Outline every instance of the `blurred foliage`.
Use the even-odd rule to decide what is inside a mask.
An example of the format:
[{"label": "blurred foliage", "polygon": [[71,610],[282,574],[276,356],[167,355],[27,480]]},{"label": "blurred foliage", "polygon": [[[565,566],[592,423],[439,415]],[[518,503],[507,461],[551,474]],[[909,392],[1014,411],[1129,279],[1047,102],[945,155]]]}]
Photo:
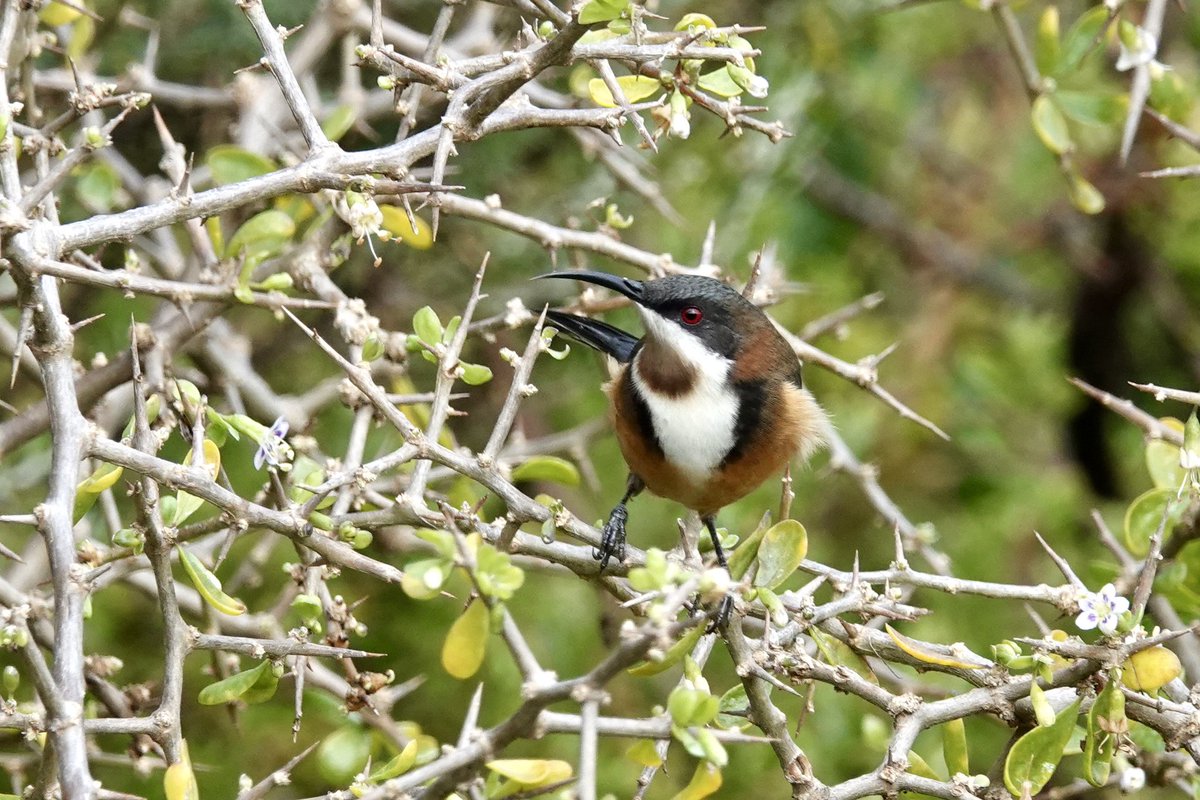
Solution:
[{"label": "blurred foliage", "polygon": [[[620,238],[692,264],[709,223],[716,225],[715,261],[744,278],[753,254],[766,245],[794,288],[772,311],[793,330],[870,292],[883,291],[887,302],[817,343],[850,362],[899,342],[879,372],[884,386],[954,437],[942,442],[837,377],[809,367],[805,377],[853,449],[878,468],[882,484],[915,522],[928,522],[960,577],[1031,583],[1061,581],[1031,535],[1039,530],[1093,588],[1115,573],[1087,516],[1093,506],[1119,531],[1127,504],[1152,487],[1138,432],[1098,413],[1064,381],[1073,374],[1122,395],[1125,380],[1191,387],[1200,373],[1200,195],[1194,183],[1139,180],[1137,170],[1197,161],[1196,156],[1146,121],[1126,169],[1115,156],[1128,74],[1114,71],[1115,45],[1105,44],[1061,85],[1080,109],[1042,108],[1036,122],[1018,72],[991,14],[952,2],[886,4],[864,0],[664,2],[649,7],[672,18],[702,10],[721,24],[767,25],[753,36],[759,73],[770,78],[769,113],[796,135],[777,144],[749,132],[734,140],[717,119],[693,113],[689,140],[664,139],[644,160],[679,218],[670,220],[614,178],[558,130],[529,131],[460,144],[451,179],[473,198],[499,193],[506,207],[557,224],[597,229],[610,202],[633,219]],[[392,330],[408,330],[423,306],[445,320],[460,311],[477,263],[491,253],[481,317],[500,312],[513,296],[534,308],[553,299],[551,287],[527,282],[551,263],[535,242],[445,216],[431,249],[377,242],[382,268],[359,246],[333,277]],[[368,668],[427,680],[394,711],[440,742],[453,742],[476,681],[486,682],[481,725],[496,724],[519,703],[519,675],[506,655],[454,666],[463,683],[440,668],[451,625],[488,625],[484,606],[436,595],[422,600],[349,574],[338,585],[345,598],[371,598],[354,612],[366,633],[354,645],[391,655]],[[261,53],[237,6],[227,0],[98,1],[91,69],[115,75],[141,58],[146,33],[120,21],[124,10],[160,21],[159,78],[219,87]],[[222,658],[196,653],[187,662],[184,728],[204,795],[230,796],[242,771],[258,779],[291,757],[291,686],[233,715],[198,692],[232,671]],[[529,570],[523,587],[504,600],[541,659],[561,676],[579,674],[602,657],[624,611],[574,576]],[[796,481],[793,515],[803,521],[809,558],[848,569],[857,555],[864,570],[887,566],[894,543],[851,481],[832,472],[820,456]],[[296,771],[292,795],[308,796],[398,756],[359,720],[370,708],[347,715],[323,694],[308,691],[299,743],[324,742]],[[832,783],[876,765],[868,706],[821,686],[808,714],[801,699],[778,696],[821,780]],[[122,658],[119,683],[158,682],[161,645],[153,600],[117,585],[94,596],[87,648]],[[600,361],[578,347],[565,362],[542,360],[533,377],[541,391],[526,403],[518,426],[529,437],[565,429],[605,413]],[[1000,638],[1038,633],[1022,608],[973,597],[920,596],[934,613],[907,632],[984,652]],[[303,339],[275,336],[283,323],[250,309],[233,309],[226,319],[255,341],[254,363],[279,391],[298,391],[337,374]],[[121,350],[128,316],[147,321],[152,302],[72,288],[64,299],[71,319],[106,314],[78,337],[81,362]],[[598,486],[539,485],[584,519],[599,519],[620,494],[626,477],[614,441],[604,435],[588,449]],[[780,777],[767,746],[732,746],[718,797],[778,796]],[[1181,88],[1171,112],[1191,122],[1200,25],[1192,14],[1173,26],[1159,53]],[[198,113],[163,103],[158,106],[172,132],[199,161],[229,140],[229,112]],[[506,390],[507,380],[473,386],[452,429],[457,441],[482,447]],[[679,507],[645,495],[632,505],[631,539],[641,548],[674,546]],[[78,219],[126,202],[102,167],[85,169],[62,205],[63,219]],[[656,676],[622,678],[612,685],[612,713],[642,714],[664,701],[679,676],[674,668]],[[154,172],[160,151],[148,113],[131,116],[115,138],[117,149],[139,169]],[[1105,196],[1104,211],[1088,217],[1074,207],[1053,151],[1072,141],[1075,168]],[[600,783],[624,797],[640,771],[624,740],[601,741]],[[722,514],[722,526],[745,538],[779,496],[770,484]],[[966,723],[972,765],[989,765],[1009,734],[1005,726],[976,718]],[[255,611],[274,599],[277,572],[290,555],[280,541],[262,569],[263,583],[242,582],[236,597]],[[648,796],[663,799],[704,777],[677,746]],[[95,768],[107,787],[160,797],[161,777],[101,763]],[[353,413],[334,405],[305,430],[333,453],[348,435]],[[469,344],[466,358],[506,377],[498,347],[522,348],[524,330]],[[45,476],[48,442],[43,438],[5,457],[7,475]],[[553,736],[506,750],[505,758],[575,758],[575,739]],[[249,485],[254,441],[228,443],[221,463],[233,485]],[[395,120],[349,129],[341,145],[354,150],[395,136]],[[384,2],[416,29],[428,30],[440,3]],[[41,478],[0,485],[3,506],[25,506],[43,490]],[[292,27],[308,18],[311,2],[267,2],[273,23]],[[738,682],[720,650],[706,671],[714,698]],[[280,210],[247,209],[221,217],[226,240],[257,212],[288,219]],[[1031,37],[1049,5],[1034,1],[1014,10]],[[397,446],[396,435],[379,428],[369,438],[368,459]],[[1090,6],[1068,1],[1057,6],[1064,33]],[[410,379],[419,392],[432,386],[432,366],[413,360]],[[604,258],[558,253],[558,261],[621,271]],[[377,537],[372,554],[399,564],[413,560]],[[470,590],[460,571],[436,587],[462,599]],[[922,738],[915,749],[940,768],[941,743]],[[914,237],[931,231],[957,250],[916,245]],[[175,439],[163,455],[183,463],[186,445]],[[227,562],[245,559],[249,545],[236,542]],[[1153,414],[1182,413],[1136,397]],[[610,315],[614,324],[637,326],[628,312]],[[125,257],[111,248],[100,256],[110,266]],[[567,69],[550,76],[566,90]],[[794,575],[779,590],[804,582]]]}]

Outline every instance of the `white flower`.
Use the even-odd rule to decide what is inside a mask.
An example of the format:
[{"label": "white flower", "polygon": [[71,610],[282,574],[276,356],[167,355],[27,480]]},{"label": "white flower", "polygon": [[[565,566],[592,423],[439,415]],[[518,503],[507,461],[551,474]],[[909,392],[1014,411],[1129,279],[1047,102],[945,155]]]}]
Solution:
[{"label": "white flower", "polygon": [[744,88],[752,97],[759,98],[765,98],[769,90],[769,83],[767,79],[759,75],[753,75],[749,80]]},{"label": "white flower", "polygon": [[1135,42],[1132,48],[1128,47],[1123,37],[1119,37],[1120,50],[1116,66],[1117,71],[1125,71],[1149,64],[1153,61],[1157,52],[1158,43],[1156,38],[1141,26],[1135,28]]},{"label": "white flower", "polygon": [[1119,779],[1119,788],[1122,793],[1129,794],[1140,790],[1146,785],[1145,773],[1143,769],[1136,767],[1131,767],[1121,772]]},{"label": "white flower", "polygon": [[253,460],[255,468],[261,470],[264,463],[273,466],[278,466],[281,459],[286,459],[290,453],[290,448],[284,440],[290,426],[284,417],[278,417],[269,430],[265,432]]},{"label": "white flower", "polygon": [[1127,599],[1117,596],[1114,585],[1110,583],[1103,586],[1099,593],[1085,593],[1079,601],[1081,611],[1076,620],[1077,627],[1082,630],[1099,629],[1104,635],[1112,635],[1115,631],[1121,615],[1129,611],[1130,605]]},{"label": "white flower", "polygon": [[366,235],[379,235],[384,219],[382,213],[373,197],[366,196],[355,192],[347,192],[347,222],[351,225],[352,234],[357,241],[361,241]]}]

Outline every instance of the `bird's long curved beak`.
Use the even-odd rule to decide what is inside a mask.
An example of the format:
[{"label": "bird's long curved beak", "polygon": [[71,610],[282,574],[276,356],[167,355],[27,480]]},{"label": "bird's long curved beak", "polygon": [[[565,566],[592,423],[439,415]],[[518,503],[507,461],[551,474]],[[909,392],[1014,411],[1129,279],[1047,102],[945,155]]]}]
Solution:
[{"label": "bird's long curved beak", "polygon": [[635,302],[641,303],[644,296],[643,282],[596,271],[579,270],[577,271],[568,271],[554,272],[536,276],[535,279],[545,279],[549,278],[578,280],[609,288],[629,298]]}]

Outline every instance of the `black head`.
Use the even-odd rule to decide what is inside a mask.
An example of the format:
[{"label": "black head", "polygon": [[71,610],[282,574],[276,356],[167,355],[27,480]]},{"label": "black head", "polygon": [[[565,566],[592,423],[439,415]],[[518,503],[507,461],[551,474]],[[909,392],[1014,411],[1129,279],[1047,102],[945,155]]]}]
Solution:
[{"label": "black head", "polygon": [[709,350],[729,359],[735,359],[741,340],[762,326],[770,324],[761,311],[732,287],[712,278],[687,275],[678,275],[645,281],[638,281],[594,271],[552,272],[539,278],[562,278],[580,280],[609,288],[632,299],[640,307],[647,325],[647,334],[652,337],[675,338],[667,335],[675,327],[697,339]]}]

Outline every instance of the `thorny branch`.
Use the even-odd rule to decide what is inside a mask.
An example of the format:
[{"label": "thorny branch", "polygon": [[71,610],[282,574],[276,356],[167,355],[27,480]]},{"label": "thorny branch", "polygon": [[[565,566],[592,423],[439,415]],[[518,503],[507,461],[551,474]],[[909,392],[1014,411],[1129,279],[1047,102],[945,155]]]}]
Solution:
[{"label": "thorny branch", "polygon": [[[0,342],[37,395],[0,424],[0,455],[48,436],[48,490],[33,508],[5,509],[0,524],[22,529],[0,556],[12,562],[0,577],[0,632],[33,690],[31,704],[0,707],[0,726],[49,743],[19,756],[33,792],[72,800],[121,796],[94,781],[92,768],[111,756],[98,734],[130,736],[143,766],[181,765],[186,739],[204,737],[183,721],[186,656],[213,652],[215,672],[292,669],[298,731],[307,688],[333,696],[402,754],[414,741],[394,707],[421,683],[359,668],[379,655],[354,644],[364,633],[339,580],[358,575],[385,591],[447,593],[438,580],[394,565],[395,551],[442,555],[446,568],[466,571],[524,680],[519,704],[493,727],[477,728],[484,696],[477,692],[459,738],[401,774],[331,789],[330,798],[479,795],[484,766],[516,741],[559,732],[579,737],[577,797],[597,797],[599,737],[655,739],[660,757],[682,735],[670,712],[631,718],[604,714],[607,687],[638,662],[660,660],[699,623],[693,596],[714,590],[687,563],[676,584],[645,593],[634,586],[654,556],[630,546],[624,563],[599,577],[591,552],[601,534],[559,502],[546,504],[513,474],[523,462],[557,452],[579,459],[596,426],[536,439],[523,438],[522,403],[535,392],[534,363],[553,346],[539,317],[518,304],[493,318],[473,319],[487,288],[481,267],[455,331],[421,347],[438,361],[433,391],[385,389],[407,371],[409,331],[392,331],[330,276],[352,244],[383,235],[379,201],[415,226],[414,202],[433,206],[433,234],[440,214],[525,237],[556,259],[608,258],[653,277],[674,272],[734,276],[713,262],[712,236],[695,267],[623,241],[610,230],[557,224],[505,208],[500,197],[473,198],[444,183],[459,144],[532,127],[567,128],[581,147],[657,208],[672,209],[621,143],[625,124],[652,150],[670,125],[648,126],[665,102],[630,102],[613,67],[657,81],[738,134],[754,130],[777,142],[789,134],[780,123],[756,119],[757,109],[707,92],[688,78],[684,62],[741,68],[760,53],[728,42],[754,30],[740,26],[656,33],[634,12],[629,33],[590,41],[576,3],[568,13],[542,0],[478,5],[470,21],[487,46],[450,35],[457,3],[447,2],[428,36],[383,16],[383,4],[351,1],[319,7],[302,37],[272,24],[261,0],[236,0],[263,50],[259,63],[278,91],[243,134],[279,133],[269,167],[225,184],[183,150],[159,115],[164,175],[142,174],[111,147],[148,99],[178,108],[246,112],[237,85],[208,89],[154,77],[155,34],[144,66],[114,80],[32,63],[35,9],[10,0],[0,14],[0,53],[28,54],[0,69],[0,109],[14,109],[13,86],[58,115],[6,119],[0,147],[4,271],[19,315]],[[932,593],[1041,604],[1060,615],[1078,615],[1086,598],[1068,566],[1062,586],[960,578],[925,526],[914,523],[885,490],[880,474],[830,429],[831,467],[850,478],[896,538],[894,561],[884,567],[842,569],[805,559],[795,565],[814,580],[769,602],[750,572],[732,588],[742,599],[723,640],[744,688],[746,730],[703,727],[718,746],[771,747],[793,797],[840,800],[905,791],[956,799],[983,791],[966,774],[935,780],[906,771],[917,735],[951,721],[987,714],[1020,732],[1035,723],[1030,696],[1037,681],[1059,711],[1077,697],[1090,705],[1098,687],[1133,655],[1175,640],[1190,666],[1196,662],[1195,633],[1151,587],[1164,533],[1140,560],[1103,532],[1137,598],[1168,631],[1095,643],[1013,637],[1052,670],[1033,675],[1007,661],[879,630],[884,623],[924,616],[918,601]],[[496,587],[495,566],[588,579],[633,611],[607,655],[578,677],[560,679]],[[892,721],[885,756],[868,774],[826,785],[798,743],[779,694],[804,694],[820,683],[852,696]],[[84,652],[86,604],[117,584],[155,598],[163,652],[155,702],[111,683],[111,658]],[[512,380],[479,451],[452,438],[468,348],[534,322],[523,352],[506,351]],[[880,304],[875,293],[786,337],[799,356],[945,439],[944,431],[884,388],[878,366],[890,349],[851,364],[809,341]],[[137,298],[152,310],[127,327],[129,350],[84,367],[76,363],[75,331],[90,320],[69,320],[62,297],[80,288]],[[263,325],[275,313],[280,334],[345,378],[281,394],[255,369],[251,341],[225,313],[241,308]],[[391,114],[403,119],[395,141],[360,151],[339,146],[317,83],[322,66],[339,61],[344,91],[359,107],[355,125]],[[1177,679],[1159,700],[1127,689],[1131,718],[1157,731],[1169,748],[1200,756],[1196,700]],[[273,202],[298,201],[317,219],[305,232],[230,253],[225,236],[201,221],[241,219]],[[110,164],[137,205],[60,223],[57,209],[74,170],[95,160]],[[578,103],[546,76],[573,64],[593,64],[614,102],[609,109]],[[217,435],[250,440],[268,469],[253,486],[207,452]],[[295,555],[272,601],[244,615],[232,593],[268,581],[263,569],[282,544]],[[1183,435],[1121,398],[1076,381],[1078,387],[1155,438],[1180,447]],[[1012,11],[1002,3],[993,10],[1032,98],[1045,87]],[[354,409],[351,433],[341,447],[310,436],[312,419],[339,403]],[[713,636],[697,643],[675,691],[699,691]],[[447,501],[459,479],[485,490],[504,512]],[[938,673],[973,687],[955,695],[897,674],[907,668]],[[238,796],[265,797],[311,750],[306,749]],[[588,292],[570,304],[591,314],[620,304]],[[52,167],[45,148],[75,124],[80,130]],[[173,436],[187,442],[193,457],[178,463],[159,454]],[[222,589],[214,577],[236,546],[245,556]],[[1160,398],[1196,403],[1197,393],[1134,384]],[[384,79],[391,93],[363,93],[352,71]],[[295,607],[314,617],[289,630],[279,620]],[[106,247],[129,252],[124,268],[106,267]],[[524,25],[514,45],[496,33],[519,19]],[[175,578],[174,559],[198,576],[191,585]],[[1154,1],[1148,13],[1156,36],[1165,4]],[[297,436],[265,425],[272,415],[292,424]],[[385,429],[387,446],[371,450],[373,425]],[[1130,142],[1144,96],[1130,107]],[[202,501],[216,512],[190,523]],[[639,797],[659,770],[645,769]],[[549,709],[572,702],[579,713]]]}]

